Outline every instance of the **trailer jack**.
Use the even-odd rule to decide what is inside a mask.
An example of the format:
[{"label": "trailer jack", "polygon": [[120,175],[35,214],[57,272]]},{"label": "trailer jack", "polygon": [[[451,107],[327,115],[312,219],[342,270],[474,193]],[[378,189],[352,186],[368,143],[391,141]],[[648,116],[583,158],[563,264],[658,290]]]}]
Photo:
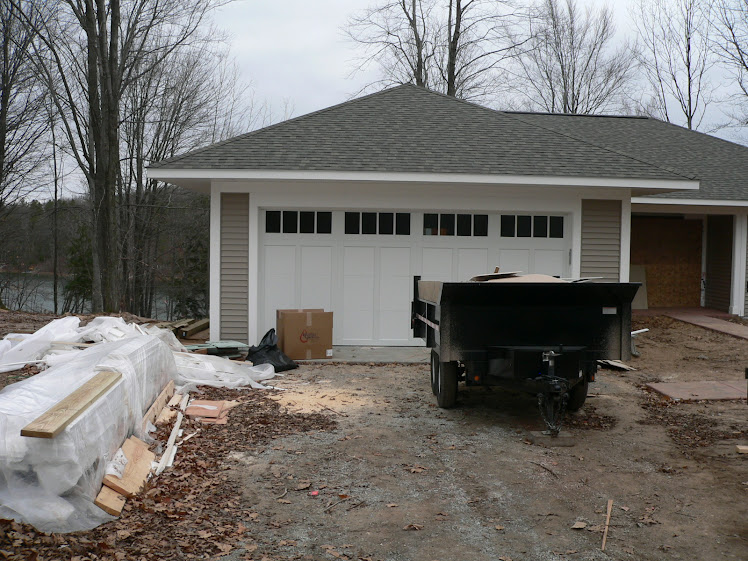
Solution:
[{"label": "trailer jack", "polygon": [[535,381],[541,385],[542,389],[537,395],[539,409],[542,418],[546,425],[547,429],[544,433],[556,438],[559,433],[569,397],[569,385],[566,379],[555,376],[555,358],[563,353],[551,350],[543,352],[542,356],[543,362],[548,362],[547,375],[537,377]]}]

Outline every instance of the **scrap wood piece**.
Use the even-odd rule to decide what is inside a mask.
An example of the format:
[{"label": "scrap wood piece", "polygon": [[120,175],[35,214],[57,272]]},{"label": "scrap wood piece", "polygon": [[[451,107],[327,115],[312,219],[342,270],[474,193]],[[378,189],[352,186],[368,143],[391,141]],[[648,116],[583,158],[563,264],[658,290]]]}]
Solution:
[{"label": "scrap wood piece", "polygon": [[603,536],[601,551],[604,551],[606,544],[610,521],[612,511],[613,501],[612,499],[609,499],[607,505],[607,514],[606,519]]},{"label": "scrap wood piece", "polygon": [[218,418],[223,410],[225,402],[223,401],[199,400],[193,400],[185,411],[185,415],[196,417],[203,417]]},{"label": "scrap wood piece", "polygon": [[122,376],[119,372],[99,372],[93,377],[23,428],[20,436],[43,438],[54,438],[96,401],[100,397],[121,380]]},{"label": "scrap wood piece", "polygon": [[618,360],[597,360],[598,364],[609,367],[615,369],[627,371],[635,371],[636,369]]},{"label": "scrap wood piece", "polygon": [[172,453],[172,449],[175,445],[175,442],[179,432],[184,415],[183,411],[186,409],[189,398],[189,394],[187,392],[182,398],[180,405],[180,410],[177,414],[177,419],[169,437],[166,448],[162,455],[155,473],[159,476],[166,468]]},{"label": "scrap wood piece", "polygon": [[173,380],[170,380],[163,389],[147,411],[144,416],[141,424],[143,431],[144,435],[149,422],[155,425],[160,414],[174,394],[175,390],[175,385]]},{"label": "scrap wood piece", "polygon": [[95,499],[94,504],[112,516],[119,516],[126,502],[126,498],[114,490],[104,485]]},{"label": "scrap wood piece", "polygon": [[147,445],[136,437],[131,437],[123,443],[122,448],[124,454],[128,461],[125,468],[122,478],[109,474],[104,477],[103,484],[126,497],[131,497],[138,493],[143,487],[151,469],[151,464],[155,459],[155,454],[149,450]]},{"label": "scrap wood piece", "polygon": [[164,407],[156,420],[155,425],[157,426],[171,421],[177,414],[176,407],[180,402],[182,398],[182,394],[174,394],[168,403],[166,407]]},{"label": "scrap wood piece", "polygon": [[748,445],[737,445],[736,448],[737,453],[740,454],[748,454]]}]

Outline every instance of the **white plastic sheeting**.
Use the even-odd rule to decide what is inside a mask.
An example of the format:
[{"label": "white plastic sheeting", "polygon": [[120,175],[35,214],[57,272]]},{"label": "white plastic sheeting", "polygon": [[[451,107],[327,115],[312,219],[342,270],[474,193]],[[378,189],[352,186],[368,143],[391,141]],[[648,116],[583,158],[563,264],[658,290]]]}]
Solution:
[{"label": "white plastic sheeting", "polygon": [[193,391],[195,387],[200,385],[235,388],[249,386],[253,388],[265,389],[265,385],[258,383],[272,378],[277,375],[272,365],[264,364],[253,366],[249,363],[238,362],[215,356],[184,353],[174,353],[176,361],[178,374],[176,384],[180,393]]},{"label": "white plastic sheeting", "polygon": [[[0,364],[21,363],[42,360],[49,368],[34,376],[0,390],[0,518],[11,518],[30,523],[42,531],[66,532],[90,529],[112,518],[93,504],[107,467],[115,457],[121,443],[132,434],[146,439],[140,432],[143,416],[168,381],[174,379],[180,393],[198,385],[264,388],[260,383],[276,375],[271,365],[252,366],[213,356],[188,354],[170,331],[125,323],[121,318],[98,317],[82,328],[77,317],[71,317],[53,321],[32,335],[10,335],[0,342]],[[89,407],[57,436],[51,439],[20,437],[21,429],[101,371],[114,371],[122,374],[122,379]],[[102,342],[83,350],[58,343],[78,343],[86,341]]]},{"label": "white plastic sheeting", "polygon": [[[13,518],[25,521],[44,531],[66,532],[92,528],[110,518],[92,502],[100,488],[107,464],[114,456],[122,442],[131,434],[138,434],[143,416],[169,379],[177,374],[171,350],[159,339],[152,336],[138,336],[117,342],[101,344],[79,352],[74,359],[0,390],[0,517]],[[25,426],[91,378],[99,371],[115,371],[122,374],[122,379],[88,408],[57,436],[50,439],[22,437],[19,432]]]}]

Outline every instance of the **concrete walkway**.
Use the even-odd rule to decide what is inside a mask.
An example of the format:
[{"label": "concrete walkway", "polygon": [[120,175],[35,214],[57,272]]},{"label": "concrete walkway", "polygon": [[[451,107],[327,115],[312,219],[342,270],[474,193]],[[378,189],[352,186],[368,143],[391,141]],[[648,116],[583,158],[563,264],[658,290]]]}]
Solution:
[{"label": "concrete walkway", "polygon": [[356,346],[333,346],[333,359],[307,360],[297,360],[296,362],[303,363],[328,362],[363,363],[428,363],[430,359],[430,348],[424,347],[378,347]]},{"label": "concrete walkway", "polygon": [[707,329],[731,335],[735,337],[748,340],[748,326],[727,320],[731,316],[722,312],[717,312],[713,310],[699,309],[682,309],[665,312],[666,316]]}]

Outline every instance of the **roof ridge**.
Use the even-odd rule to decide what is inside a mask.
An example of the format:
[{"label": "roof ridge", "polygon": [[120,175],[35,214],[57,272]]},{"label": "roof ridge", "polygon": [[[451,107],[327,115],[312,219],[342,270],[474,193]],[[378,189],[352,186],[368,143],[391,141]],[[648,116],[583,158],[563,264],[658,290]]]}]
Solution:
[{"label": "roof ridge", "polygon": [[150,163],[148,167],[159,168],[169,164],[177,162],[185,158],[190,157],[216,147],[226,145],[284,125],[322,114],[340,107],[353,104],[370,98],[376,96],[406,87],[418,88],[418,86],[408,83],[387,88],[359,97],[352,98],[337,104],[287,119],[220,141],[184,153],[165,160]]},{"label": "roof ridge", "polygon": [[[667,172],[691,180],[695,180],[699,178],[695,175],[683,173],[668,166],[664,166],[642,158],[633,155],[626,152],[615,149],[603,144],[591,141],[586,138],[566,132],[559,131],[537,123],[528,121],[520,118],[515,114],[511,114],[507,112],[501,112],[507,116],[520,121],[526,124],[576,140],[597,148],[607,151]],[[550,116],[555,114],[546,114]]]}]

